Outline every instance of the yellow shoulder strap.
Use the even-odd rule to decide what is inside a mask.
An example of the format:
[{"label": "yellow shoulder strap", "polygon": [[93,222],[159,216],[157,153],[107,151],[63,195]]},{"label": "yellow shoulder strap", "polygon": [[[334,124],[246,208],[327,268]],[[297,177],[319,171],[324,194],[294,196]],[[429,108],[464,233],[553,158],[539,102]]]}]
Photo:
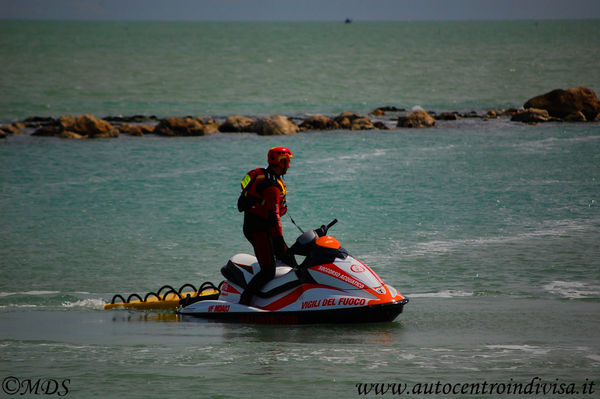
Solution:
[{"label": "yellow shoulder strap", "polygon": [[250,182],[251,180],[251,178],[249,174],[246,174],[244,178],[241,181],[241,185],[242,189],[245,189]]}]

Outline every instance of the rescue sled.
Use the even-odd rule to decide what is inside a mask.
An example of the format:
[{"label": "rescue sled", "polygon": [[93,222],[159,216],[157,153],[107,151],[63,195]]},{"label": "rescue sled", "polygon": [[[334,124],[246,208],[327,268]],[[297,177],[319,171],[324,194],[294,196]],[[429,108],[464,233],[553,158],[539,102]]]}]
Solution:
[{"label": "rescue sled", "polygon": [[129,295],[126,300],[121,294],[114,295],[110,303],[104,305],[105,310],[120,308],[146,310],[175,310],[179,307],[182,300],[189,300],[193,298],[214,299],[218,298],[220,289],[209,282],[203,284],[197,289],[191,284],[185,284],[177,290],[169,285],[165,285],[155,292],[150,292],[144,295],[143,297],[135,293]]}]

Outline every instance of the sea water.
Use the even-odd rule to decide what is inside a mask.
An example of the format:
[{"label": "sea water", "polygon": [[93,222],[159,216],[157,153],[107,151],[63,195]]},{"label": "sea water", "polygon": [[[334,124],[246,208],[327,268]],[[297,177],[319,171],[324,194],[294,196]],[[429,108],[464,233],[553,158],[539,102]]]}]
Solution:
[{"label": "sea water", "polygon": [[141,114],[163,116],[251,114],[255,115],[319,113],[354,111],[365,113],[384,105],[408,107],[419,105],[428,109],[465,110],[522,105],[527,99],[555,88],[586,86],[598,91],[600,50],[599,21],[436,22],[318,23],[66,22],[0,21],[0,123],[30,116],[93,113],[99,116]]},{"label": "sea water", "polygon": [[[0,349],[1,396],[39,387],[71,397],[166,397],[185,395],[220,398],[357,397],[374,382],[377,389],[407,385],[415,398],[437,390],[448,397],[561,396],[572,386],[583,397],[599,397],[600,344],[597,338],[600,318],[600,127],[598,123],[525,125],[502,118],[497,120],[465,119],[437,123],[435,128],[418,130],[305,132],[286,137],[261,137],[251,134],[216,134],[197,138],[121,137],[116,139],[75,141],[14,135],[0,143]],[[270,24],[91,23],[1,22],[1,119],[6,122],[32,115],[93,114],[199,115],[204,116],[334,113],[344,110],[366,113],[377,106],[424,107],[441,111],[497,108],[520,105],[528,98],[557,87],[587,86],[599,90],[597,34],[598,22]],[[146,293],[166,284],[221,282],[220,269],[232,254],[252,251],[241,231],[242,218],[236,208],[240,180],[249,169],[265,165],[266,149],[283,144],[295,153],[287,178],[289,213],[304,230],[338,219],[331,232],[347,250],[411,300],[393,323],[361,325],[270,326],[214,323],[179,317],[170,312],[104,311],[101,306],[115,294]],[[283,233],[290,244],[299,233],[286,216]],[[488,394],[459,390],[486,383]]]}]

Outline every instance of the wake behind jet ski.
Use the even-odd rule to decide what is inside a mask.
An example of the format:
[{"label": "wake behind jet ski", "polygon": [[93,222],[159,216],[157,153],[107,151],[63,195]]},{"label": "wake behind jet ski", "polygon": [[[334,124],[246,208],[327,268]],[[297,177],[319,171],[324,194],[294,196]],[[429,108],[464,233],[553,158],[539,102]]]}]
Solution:
[{"label": "wake behind jet ski", "polygon": [[240,298],[253,276],[260,272],[260,266],[254,255],[238,254],[232,257],[220,271],[226,279],[220,286],[220,295],[201,295],[181,299],[179,311],[181,315],[238,322],[289,324],[322,323],[351,323],[393,321],[401,312],[408,299],[395,289],[384,283],[372,269],[348,253],[334,237],[327,235],[328,230],[338,221],[334,220],[327,226],[302,233],[290,249],[295,255],[305,256],[304,260],[296,269],[279,262],[276,268],[275,278],[267,283],[259,292],[255,293],[249,305],[239,304]]}]

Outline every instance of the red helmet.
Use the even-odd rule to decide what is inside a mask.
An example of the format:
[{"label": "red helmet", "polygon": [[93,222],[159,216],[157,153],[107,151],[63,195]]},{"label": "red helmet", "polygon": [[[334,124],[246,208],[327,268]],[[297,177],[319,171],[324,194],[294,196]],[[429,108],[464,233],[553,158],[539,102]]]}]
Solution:
[{"label": "red helmet", "polygon": [[284,147],[272,147],[268,152],[268,164],[273,165],[279,166],[285,169],[289,168],[290,161],[293,157],[292,152],[288,148]]}]

